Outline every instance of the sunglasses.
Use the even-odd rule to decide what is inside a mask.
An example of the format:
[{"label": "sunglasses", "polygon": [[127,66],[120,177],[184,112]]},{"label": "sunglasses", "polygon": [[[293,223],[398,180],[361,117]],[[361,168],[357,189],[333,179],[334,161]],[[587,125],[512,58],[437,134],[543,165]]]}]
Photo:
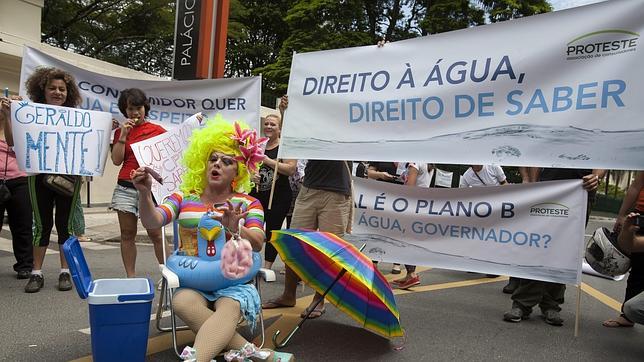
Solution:
[{"label": "sunglasses", "polygon": [[209,161],[213,163],[215,163],[219,161],[225,166],[230,166],[234,165],[237,161],[232,157],[230,156],[213,153],[210,157]]}]

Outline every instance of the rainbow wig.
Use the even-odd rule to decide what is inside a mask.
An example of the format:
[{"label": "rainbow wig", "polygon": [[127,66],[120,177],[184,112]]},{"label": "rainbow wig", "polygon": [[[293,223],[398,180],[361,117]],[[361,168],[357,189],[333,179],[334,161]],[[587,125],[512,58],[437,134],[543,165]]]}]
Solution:
[{"label": "rainbow wig", "polygon": [[[242,156],[238,141],[232,138],[235,133],[235,126],[224,120],[222,116],[217,114],[215,118],[207,120],[205,126],[199,129],[194,130],[190,138],[188,147],[184,152],[182,163],[185,166],[186,170],[182,177],[182,182],[180,189],[184,194],[195,193],[201,196],[206,186],[206,173],[208,161],[211,154],[215,151],[234,156]],[[254,186],[247,167],[243,162],[237,161],[237,175],[233,182],[233,192],[247,193],[250,192]],[[242,130],[251,130],[247,124],[241,122],[237,122]]]}]

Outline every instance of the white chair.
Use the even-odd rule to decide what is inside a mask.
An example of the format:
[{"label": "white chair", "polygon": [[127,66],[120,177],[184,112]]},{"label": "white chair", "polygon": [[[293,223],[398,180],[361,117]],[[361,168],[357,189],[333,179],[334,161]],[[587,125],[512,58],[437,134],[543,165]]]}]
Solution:
[{"label": "white chair", "polygon": [[[175,313],[172,304],[172,298],[175,290],[180,287],[180,282],[178,276],[171,270],[164,265],[159,265],[162,276],[161,289],[159,297],[159,302],[156,313],[156,328],[161,332],[172,332],[173,347],[175,354],[179,357],[181,353],[177,344],[177,331],[188,330],[188,326],[178,326]],[[267,275],[264,269],[260,269],[254,279],[254,284],[261,298],[260,282],[262,278],[266,279]],[[263,313],[260,307],[259,318],[259,325],[261,332],[261,344],[257,347],[262,348],[265,342],[265,335]],[[178,239],[178,224],[175,220],[173,223],[173,250],[177,249],[179,244]],[[160,324],[163,317],[163,312],[167,310],[170,312],[170,327],[164,327]],[[165,244],[165,226],[162,229],[162,238]],[[164,260],[167,260],[165,246],[163,252]]]}]

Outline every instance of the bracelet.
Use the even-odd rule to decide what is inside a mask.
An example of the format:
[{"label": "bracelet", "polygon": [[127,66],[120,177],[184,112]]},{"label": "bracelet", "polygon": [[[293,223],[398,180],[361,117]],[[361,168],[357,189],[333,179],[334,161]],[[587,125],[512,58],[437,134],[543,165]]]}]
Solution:
[{"label": "bracelet", "polygon": [[126,144],[126,142],[122,140],[119,140],[116,142],[124,145]]}]

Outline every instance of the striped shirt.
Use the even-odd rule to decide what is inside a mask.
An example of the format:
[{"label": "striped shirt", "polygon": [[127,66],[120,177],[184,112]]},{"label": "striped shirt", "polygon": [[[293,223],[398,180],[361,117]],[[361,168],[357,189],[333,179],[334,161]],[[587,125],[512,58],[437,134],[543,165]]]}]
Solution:
[{"label": "striped shirt", "polygon": [[[164,219],[164,226],[174,220],[178,223],[179,235],[179,249],[189,256],[194,256],[198,255],[197,244],[197,229],[199,221],[203,215],[214,207],[205,204],[201,201],[200,196],[193,194],[184,195],[180,192],[176,192],[166,198],[166,200],[156,208],[162,215]],[[244,226],[249,229],[254,229],[264,233],[264,212],[260,202],[253,197],[245,194],[236,193],[229,199],[234,207],[241,204],[241,212],[249,211],[245,219]]]}]

